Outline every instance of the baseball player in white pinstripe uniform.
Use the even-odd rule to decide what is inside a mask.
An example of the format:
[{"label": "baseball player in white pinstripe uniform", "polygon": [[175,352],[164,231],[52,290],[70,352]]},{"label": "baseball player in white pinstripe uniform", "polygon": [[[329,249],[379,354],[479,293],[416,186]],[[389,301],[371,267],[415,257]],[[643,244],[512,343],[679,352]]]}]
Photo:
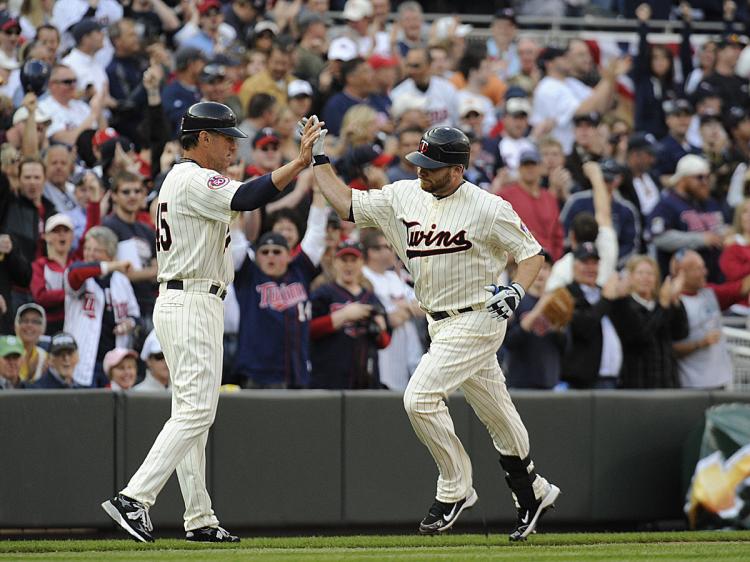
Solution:
[{"label": "baseball player in white pinstripe uniform", "polygon": [[235,139],[246,137],[236,126],[236,118],[229,107],[213,102],[201,102],[190,107],[182,121],[180,140],[185,156],[168,174],[159,194],[157,224],[157,254],[160,289],[154,312],[154,324],[172,379],[172,413],[140,468],[118,495],[102,504],[105,511],[137,541],[153,542],[149,509],[175,468],[185,503],[184,525],[187,540],[206,542],[239,542],[238,538],[221,528],[212,508],[205,480],[205,445],[217,408],[222,371],[223,299],[235,272],[229,247],[229,224],[237,212],[255,209],[267,203],[310,163],[312,143],[320,133],[311,124],[302,135],[299,157],[272,173],[245,183],[230,180],[219,172],[233,162],[236,150]]},{"label": "baseball player in white pinstripe uniform", "polygon": [[[530,454],[528,434],[508,394],[496,353],[504,337],[507,321],[535,278],[543,261],[541,248],[508,203],[461,178],[469,157],[469,140],[460,130],[441,126],[425,132],[418,151],[405,157],[419,168],[419,179],[394,182],[379,190],[353,191],[337,178],[323,151],[324,128],[313,148],[315,178],[322,191],[341,217],[353,220],[361,227],[379,227],[414,277],[416,296],[428,315],[431,345],[411,378],[404,396],[404,405],[418,438],[428,447],[439,469],[436,499],[418,528],[424,534],[440,533],[452,527],[461,512],[475,504],[478,498],[472,484],[471,462],[457,436],[445,402],[448,394],[461,387],[470,405],[490,432],[518,510],[518,522],[509,539],[523,540],[534,531],[541,514],[553,505],[561,490],[536,473]],[[510,254],[518,265],[514,281],[507,287],[495,286]],[[313,116],[316,128],[321,126]]]}]

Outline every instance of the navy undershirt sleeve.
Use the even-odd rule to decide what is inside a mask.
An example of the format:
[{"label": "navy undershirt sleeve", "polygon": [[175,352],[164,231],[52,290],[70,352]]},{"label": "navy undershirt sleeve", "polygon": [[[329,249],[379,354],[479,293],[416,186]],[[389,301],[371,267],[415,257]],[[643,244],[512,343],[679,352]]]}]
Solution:
[{"label": "navy undershirt sleeve", "polygon": [[279,191],[273,183],[270,173],[243,183],[235,193],[231,201],[230,207],[234,211],[250,211],[261,207],[272,201]]}]

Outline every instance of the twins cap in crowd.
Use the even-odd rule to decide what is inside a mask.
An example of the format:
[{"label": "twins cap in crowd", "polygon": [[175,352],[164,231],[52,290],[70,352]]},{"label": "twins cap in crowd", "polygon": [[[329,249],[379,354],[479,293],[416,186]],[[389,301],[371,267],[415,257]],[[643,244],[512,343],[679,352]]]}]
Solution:
[{"label": "twins cap in crowd", "polygon": [[578,125],[579,124],[585,122],[595,126],[599,124],[601,120],[600,114],[596,112],[589,112],[587,113],[579,114],[574,116],[572,120],[574,124]]},{"label": "twins cap in crowd", "polygon": [[368,60],[369,65],[375,70],[383,68],[392,68],[398,66],[398,58],[391,56],[386,56],[378,54],[373,54]]},{"label": "twins cap in crowd", "polygon": [[270,31],[274,36],[279,36],[279,29],[277,25],[273,22],[268,20],[262,20],[257,23],[254,28],[254,33],[257,35],[266,31]]},{"label": "twins cap in crowd", "polygon": [[600,162],[600,167],[605,181],[612,181],[615,177],[624,173],[623,167],[614,159],[609,158]]},{"label": "twins cap in crowd", "polygon": [[109,378],[111,369],[121,363],[126,358],[130,357],[136,359],[138,358],[138,354],[133,350],[125,348],[121,348],[117,347],[106,353],[103,359],[103,370]]},{"label": "twins cap in crowd", "polygon": [[55,230],[58,226],[63,226],[67,228],[71,231],[74,231],[74,226],[69,216],[63,213],[58,213],[53,215],[46,221],[45,226],[45,233],[49,233]]},{"label": "twins cap in crowd", "polygon": [[730,130],[736,127],[745,120],[750,119],[750,116],[744,108],[736,106],[732,106],[728,111],[726,117],[726,125]]},{"label": "twins cap in crowd", "polygon": [[698,85],[695,90],[693,94],[693,101],[696,106],[703,101],[708,98],[715,97],[720,97],[718,90],[709,82],[702,81]]},{"label": "twins cap in crowd", "polygon": [[55,355],[65,351],[76,351],[78,348],[75,338],[70,334],[66,332],[59,332],[51,337],[50,354]]},{"label": "twins cap in crowd", "polygon": [[475,96],[468,95],[461,97],[458,107],[460,116],[463,117],[467,116],[470,112],[475,112],[481,116],[485,114],[485,108],[482,100]]},{"label": "twins cap in crowd", "polygon": [[164,353],[155,331],[156,330],[152,330],[149,334],[144,342],[141,353],[140,357],[144,362],[148,359],[153,355]]},{"label": "twins cap in crowd", "polygon": [[76,43],[79,44],[84,37],[90,33],[102,30],[102,25],[92,18],[85,18],[78,23],[71,29],[71,33]]},{"label": "twins cap in crowd", "polygon": [[710,167],[708,162],[703,158],[697,155],[689,154],[684,156],[678,161],[674,175],[670,178],[669,183],[670,186],[674,186],[678,181],[686,177],[689,177],[701,175],[708,175],[710,172]]},{"label": "twins cap in crowd", "polygon": [[269,144],[274,143],[278,144],[280,141],[278,134],[270,127],[264,127],[258,131],[253,139],[252,144],[252,148],[261,148]]},{"label": "twins cap in crowd", "polygon": [[342,17],[348,21],[358,21],[373,15],[373,9],[371,3],[367,0],[348,0],[344,6]]},{"label": "twins cap in crowd", "polygon": [[285,237],[279,233],[270,231],[262,235],[259,240],[256,247],[256,251],[265,246],[278,246],[288,250],[288,243]]},{"label": "twins cap in crowd", "polygon": [[531,105],[527,97],[523,96],[524,97],[513,97],[506,100],[505,107],[505,113],[509,115],[517,115],[522,114],[530,115],[532,110]]},{"label": "twins cap in crowd", "polygon": [[515,26],[516,22],[516,16],[514,10],[511,8],[505,8],[499,9],[494,13],[494,19],[503,19],[512,22]]},{"label": "twins cap in crowd", "polygon": [[723,124],[722,116],[718,113],[709,112],[707,113],[701,114],[699,120],[701,126],[708,123],[716,122],[722,124]]},{"label": "twins cap in crowd", "polygon": [[529,163],[538,164],[541,162],[541,157],[539,153],[536,149],[526,149],[521,152],[519,160],[520,165]]},{"label": "twins cap in crowd", "polygon": [[36,303],[27,303],[19,307],[16,312],[15,319],[15,324],[19,323],[22,316],[28,311],[33,310],[41,316],[43,322],[43,326],[46,326],[46,313],[43,307]]},{"label": "twins cap in crowd", "polygon": [[[23,122],[30,116],[27,108],[21,105],[15,112],[13,116],[13,125]],[[34,115],[35,123],[48,123],[52,121],[52,117],[41,107],[37,107]]]},{"label": "twins cap in crowd", "polygon": [[103,128],[105,129],[100,129],[93,135],[92,140],[92,146],[96,148],[100,148],[103,144],[109,140],[116,138],[120,136],[114,128],[110,127]]},{"label": "twins cap in crowd", "polygon": [[666,100],[663,104],[663,109],[666,115],[691,115],[694,113],[694,109],[691,103],[686,99],[681,98],[674,100]]},{"label": "twins cap in crowd", "polygon": [[356,257],[362,257],[363,253],[362,245],[357,242],[348,241],[339,245],[335,257],[342,257],[346,255],[352,255]]},{"label": "twins cap in crowd", "polygon": [[331,41],[327,55],[328,60],[350,61],[358,57],[358,48],[356,43],[349,37],[340,37]]},{"label": "twins cap in crowd", "polygon": [[637,132],[631,135],[628,140],[627,149],[628,152],[638,150],[643,150],[651,153],[655,153],[657,148],[657,143],[655,137],[650,133]]},{"label": "twins cap in crowd", "polygon": [[6,11],[2,11],[4,12],[0,12],[0,31],[6,32],[10,30],[17,30],[20,34],[21,28],[19,20]]},{"label": "twins cap in crowd", "polygon": [[593,242],[584,242],[577,247],[573,252],[574,258],[581,261],[589,259],[594,259],[599,260],[599,255],[596,247]]},{"label": "twins cap in crowd", "polygon": [[206,15],[211,9],[221,12],[221,3],[217,0],[203,0],[198,4],[197,9],[200,15]]},{"label": "twins cap in crowd", "polygon": [[314,92],[310,83],[304,80],[299,79],[295,79],[290,82],[287,89],[287,94],[289,98],[306,97],[312,97]]},{"label": "twins cap in crowd", "polygon": [[560,57],[564,56],[567,52],[567,50],[559,47],[552,46],[548,46],[542,51],[538,57],[538,63],[543,65],[545,63]]},{"label": "twins cap in crowd", "polygon": [[0,337],[0,357],[4,358],[11,355],[23,355],[25,350],[20,339],[12,335],[8,335]]},{"label": "twins cap in crowd", "polygon": [[205,65],[201,72],[200,76],[200,80],[203,82],[209,83],[217,79],[222,80],[226,78],[226,68],[224,65],[218,64],[212,62],[212,63]]}]

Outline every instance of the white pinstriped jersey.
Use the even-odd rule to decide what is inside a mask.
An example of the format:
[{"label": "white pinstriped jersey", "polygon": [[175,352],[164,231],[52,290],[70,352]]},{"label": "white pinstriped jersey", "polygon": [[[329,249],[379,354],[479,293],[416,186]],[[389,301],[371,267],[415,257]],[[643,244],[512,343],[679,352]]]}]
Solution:
[{"label": "white pinstriped jersey", "polygon": [[212,170],[200,167],[196,162],[185,161],[175,165],[166,177],[159,194],[157,218],[157,245],[158,281],[163,282],[175,279],[207,279],[228,285],[234,277],[234,268],[228,247],[230,239],[229,224],[237,213],[231,210],[231,201],[241,183],[230,179]]},{"label": "white pinstriped jersey", "polygon": [[466,181],[452,195],[439,199],[422,190],[418,179],[399,181],[385,186],[380,190],[352,191],[352,205],[355,221],[361,227],[375,227],[380,228],[414,278],[416,295],[423,308],[431,312],[453,310],[484,303],[488,295],[483,286],[497,282],[510,254],[518,262],[540,253],[541,247],[521,221],[508,202]]}]

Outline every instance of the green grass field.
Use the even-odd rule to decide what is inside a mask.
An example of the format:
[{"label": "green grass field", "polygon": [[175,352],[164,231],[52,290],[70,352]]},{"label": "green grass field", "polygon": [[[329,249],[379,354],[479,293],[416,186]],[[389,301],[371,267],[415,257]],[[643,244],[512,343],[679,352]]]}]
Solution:
[{"label": "green grass field", "polygon": [[47,560],[189,560],[232,561],[236,560],[293,561],[440,560],[460,561],[465,560],[564,561],[652,561],[727,560],[750,561],[750,531],[731,532],[601,533],[540,534],[523,543],[509,543],[505,535],[449,535],[436,537],[400,536],[297,537],[291,538],[246,538],[238,545],[210,546],[189,543],[176,539],[163,539],[150,546],[127,540],[0,540],[0,559]]}]

